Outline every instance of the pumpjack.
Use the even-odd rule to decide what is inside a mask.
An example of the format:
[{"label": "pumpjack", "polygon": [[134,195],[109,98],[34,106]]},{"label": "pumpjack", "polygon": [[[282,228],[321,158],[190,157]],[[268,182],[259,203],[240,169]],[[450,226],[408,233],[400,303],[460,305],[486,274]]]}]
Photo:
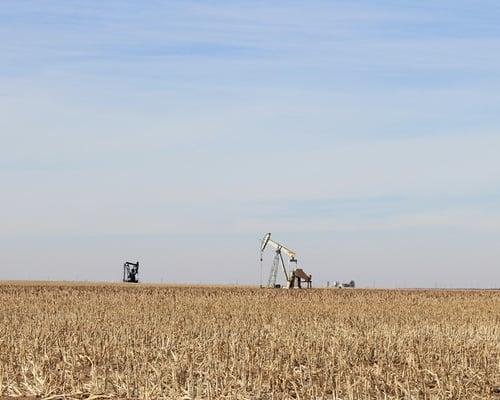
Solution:
[{"label": "pumpjack", "polygon": [[139,262],[134,263],[130,262],[125,262],[123,266],[123,282],[132,283],[138,283]]},{"label": "pumpjack", "polygon": [[[279,288],[282,286],[276,283],[278,271],[281,266],[286,282],[286,288],[301,288],[303,283],[305,283],[307,288],[312,288],[312,275],[307,275],[302,268],[298,268],[297,264],[296,253],[292,250],[277,242],[271,239],[271,233],[267,233],[261,241],[261,254],[260,261],[263,262],[263,254],[268,245],[269,245],[275,249],[275,255],[269,276],[267,286],[273,288]],[[283,256],[283,252],[288,258],[288,271]]]}]

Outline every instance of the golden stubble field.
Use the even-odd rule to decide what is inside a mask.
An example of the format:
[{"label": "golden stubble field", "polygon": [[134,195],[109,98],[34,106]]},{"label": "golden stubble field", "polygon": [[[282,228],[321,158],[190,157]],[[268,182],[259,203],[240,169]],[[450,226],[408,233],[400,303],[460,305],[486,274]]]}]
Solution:
[{"label": "golden stubble field", "polygon": [[500,384],[500,291],[380,290],[277,290],[244,288],[190,287],[170,287],[157,285],[9,283],[0,283],[0,396],[36,396],[44,398],[65,398],[224,399],[481,399],[496,398],[495,390]]}]

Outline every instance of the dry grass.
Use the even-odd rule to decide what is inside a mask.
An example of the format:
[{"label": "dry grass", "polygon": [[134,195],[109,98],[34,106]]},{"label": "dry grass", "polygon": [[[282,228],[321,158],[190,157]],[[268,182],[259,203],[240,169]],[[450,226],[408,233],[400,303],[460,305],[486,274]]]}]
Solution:
[{"label": "dry grass", "polygon": [[26,396],[87,398],[95,395],[125,398],[282,399],[478,399],[493,398],[492,389],[500,384],[500,291],[429,291],[327,290],[297,291],[233,288],[55,284],[50,285],[33,283],[25,285],[6,283],[0,285],[0,396]]}]

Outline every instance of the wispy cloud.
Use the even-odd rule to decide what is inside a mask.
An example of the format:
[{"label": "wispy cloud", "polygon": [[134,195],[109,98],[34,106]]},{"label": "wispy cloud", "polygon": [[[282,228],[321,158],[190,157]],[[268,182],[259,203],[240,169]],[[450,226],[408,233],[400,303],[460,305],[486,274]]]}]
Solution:
[{"label": "wispy cloud", "polygon": [[[499,225],[498,190],[500,182],[498,105],[500,101],[499,5],[494,1],[466,2],[339,2],[218,2],[178,1],[141,3],[126,1],[97,2],[3,1],[0,6],[0,121],[2,202],[0,236],[18,238],[22,248],[22,237],[102,237],[112,242],[118,258],[120,237],[142,237],[145,253],[149,237],[170,237],[173,258],[182,261],[189,237],[232,237],[232,249],[248,255],[247,241],[270,229],[295,238],[312,235],[321,243],[328,243],[333,235],[346,235],[345,248],[353,249],[370,235],[380,234],[377,244],[389,252],[396,233],[420,232],[423,242],[435,232],[448,232],[443,239],[449,247],[462,240],[457,232],[477,231],[486,244],[471,241],[466,253],[495,254],[489,244]],[[212,247],[198,241],[199,252],[217,257]],[[393,262],[383,254],[375,253],[381,266]],[[361,269],[360,257],[352,255],[351,261]],[[159,249],[150,261],[163,259]],[[105,246],[92,245],[104,256]],[[440,268],[451,269],[452,258]],[[9,252],[15,264],[17,248]],[[77,238],[71,252],[79,253]],[[316,245],[302,238],[311,250]]]}]

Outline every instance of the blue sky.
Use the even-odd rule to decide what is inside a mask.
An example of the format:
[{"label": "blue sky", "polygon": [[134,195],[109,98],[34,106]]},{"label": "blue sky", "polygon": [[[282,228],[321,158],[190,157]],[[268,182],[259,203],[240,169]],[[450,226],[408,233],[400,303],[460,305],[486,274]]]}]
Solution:
[{"label": "blue sky", "polygon": [[1,199],[0,249],[4,262],[0,279],[119,279],[121,263],[127,259],[143,261],[143,279],[151,281],[255,283],[259,275],[257,239],[268,231],[297,251],[299,260],[321,286],[325,281],[354,279],[362,286],[498,286],[500,280],[498,236],[500,232],[500,119],[500,3],[492,1],[411,1],[253,2],[7,1],[0,2],[0,137],[3,151],[0,161]]}]

